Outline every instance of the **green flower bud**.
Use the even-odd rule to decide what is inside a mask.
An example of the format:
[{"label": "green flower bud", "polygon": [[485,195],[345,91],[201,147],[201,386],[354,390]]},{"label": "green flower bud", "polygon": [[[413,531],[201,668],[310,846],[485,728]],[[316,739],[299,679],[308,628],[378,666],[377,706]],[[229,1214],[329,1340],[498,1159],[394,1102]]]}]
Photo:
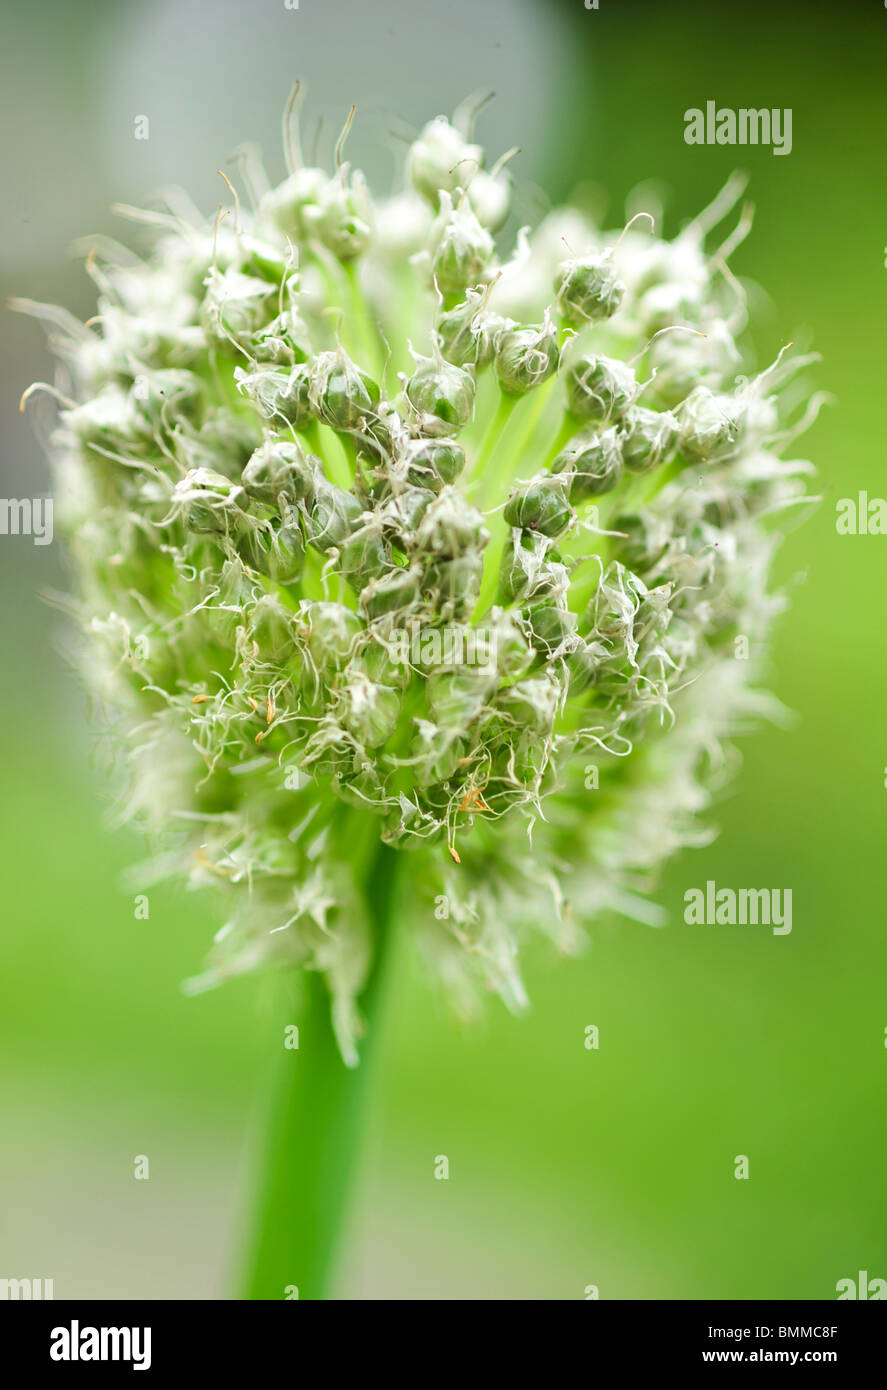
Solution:
[{"label": "green flower bud", "polygon": [[315,410],[310,393],[312,379],[309,364],[297,364],[288,372],[272,368],[261,368],[251,373],[237,366],[234,370],[234,378],[238,388],[256,402],[265,417],[278,423],[281,419],[298,429],[310,422],[314,418]]},{"label": "green flower bud", "polygon": [[369,418],[375,416],[380,397],[379,387],[368,375],[360,370],[342,350],[320,353],[311,366],[311,384],[310,397],[319,417],[334,430],[355,431]]},{"label": "green flower bud", "polygon": [[674,453],[678,439],[679,427],[677,419],[669,412],[658,412],[634,406],[624,419],[622,430],[622,454],[626,470],[635,474],[645,474],[669,459]]},{"label": "green flower bud", "polygon": [[418,600],[421,580],[421,570],[417,567],[402,568],[394,567],[384,575],[368,583],[363,589],[360,596],[360,610],[369,621],[374,621],[384,616],[399,613],[413,608]]},{"label": "green flower bud", "polygon": [[246,565],[263,573],[282,584],[291,583],[299,577],[303,570],[305,549],[301,529],[286,522],[278,525],[267,522],[262,524],[243,528],[237,538],[236,545],[238,553]]},{"label": "green flower bud", "polygon": [[452,484],[464,468],[466,460],[465,451],[455,440],[444,438],[421,438],[408,441],[404,453],[407,480],[415,486],[437,492],[445,484]]},{"label": "green flower bud", "polygon": [[554,283],[558,307],[564,320],[571,325],[578,327],[588,322],[595,322],[611,318],[621,305],[625,292],[625,286],[618,276],[609,251],[601,254],[565,260],[558,268]]},{"label": "green flower bud", "polygon": [[564,608],[554,605],[543,605],[529,609],[526,618],[532,643],[537,652],[542,652],[550,656],[563,647],[565,643],[571,643],[577,624],[577,615]]},{"label": "green flower bud", "polygon": [[277,286],[252,276],[248,276],[230,268],[223,273],[212,268],[206,280],[207,289],[201,312],[201,321],[206,331],[218,344],[229,344],[232,338],[238,341],[255,333],[272,318],[276,306]]},{"label": "green flower bud", "polygon": [[299,445],[290,441],[269,437],[251,456],[243,470],[242,481],[245,490],[249,496],[270,505],[276,505],[281,497],[290,505],[303,501],[311,495],[319,461],[308,459]]},{"label": "green flower bud", "polygon": [[279,186],[271,191],[263,198],[260,211],[263,217],[270,218],[279,230],[295,241],[306,241],[313,235],[320,213],[321,201],[325,196],[330,180],[326,172],[318,168],[299,168]]},{"label": "green flower bud", "polygon": [[349,662],[347,683],[339,693],[338,711],[344,726],[364,748],[372,749],[386,743],[396,729],[402,702],[397,692],[389,687],[371,681]]},{"label": "green flower bud", "polygon": [[316,207],[309,207],[305,213],[306,223],[321,242],[341,261],[347,262],[362,254],[368,246],[372,237],[373,213],[371,201],[362,175],[356,172],[349,184],[347,180],[347,166],[342,166],[335,178],[329,181],[320,194]]},{"label": "green flower bud", "polygon": [[731,397],[714,393],[705,387],[697,387],[680,407],[680,447],[684,455],[692,462],[718,462],[730,457],[738,451],[743,419],[742,405]]},{"label": "green flower bud", "polygon": [[340,604],[332,602],[302,600],[296,621],[297,633],[307,645],[308,653],[321,679],[330,680],[337,670],[344,666],[354,651],[357,640],[365,627],[357,614]]},{"label": "green flower bud", "polygon": [[538,676],[526,678],[498,692],[494,702],[496,710],[506,717],[510,723],[535,737],[550,734],[563,694],[559,681],[552,673],[547,672]]},{"label": "green flower bud", "polygon": [[570,411],[580,419],[594,424],[605,425],[622,418],[636,399],[640,389],[632,369],[618,360],[599,356],[583,356],[569,366],[566,375],[567,400]]},{"label": "green flower bud", "polygon": [[480,372],[494,357],[496,336],[506,324],[500,316],[484,309],[486,293],[478,289],[468,289],[463,301],[442,315],[436,328],[441,353],[449,362],[462,367],[469,366]]},{"label": "green flower bud", "polygon": [[94,445],[113,452],[126,452],[143,444],[144,429],[133,397],[114,383],[105,387],[90,400],[65,412],[66,424],[84,445]]},{"label": "green flower bud", "polygon": [[449,193],[441,192],[441,213],[435,225],[435,248],[432,258],[433,277],[444,295],[464,294],[469,286],[476,286],[488,276],[495,249],[491,235],[479,222],[467,198],[463,196],[455,207]]},{"label": "green flower bud", "polygon": [[471,143],[442,115],[425,125],[420,135],[410,148],[407,159],[407,175],[413,187],[437,208],[441,191],[452,192],[458,184],[471,177],[471,166],[480,169],[485,156],[482,147]]},{"label": "green flower bud", "polygon": [[456,668],[444,668],[429,676],[426,683],[426,701],[432,718],[444,726],[464,729],[479,715],[495,687],[496,681],[495,670],[488,666],[465,666]]},{"label": "green flower bud", "polygon": [[556,372],[560,357],[556,330],[547,313],[544,323],[537,327],[520,327],[503,331],[497,339],[495,365],[501,388],[508,394],[520,395],[540,385]]},{"label": "green flower bud", "polygon": [[160,429],[171,430],[176,423],[186,422],[194,426],[200,426],[206,401],[206,389],[200,378],[190,371],[169,369],[147,373],[136,377],[130,394],[134,409],[152,436]]},{"label": "green flower bud", "polygon": [[508,525],[554,538],[560,536],[572,522],[574,513],[568,499],[569,480],[559,476],[541,475],[512,495],[505,507],[503,515]]},{"label": "green flower bud", "polygon": [[612,523],[612,530],[619,533],[613,540],[613,551],[617,558],[629,569],[643,573],[660,563],[668,548],[668,529],[645,514],[624,514],[616,517]]},{"label": "green flower bud", "polygon": [[467,195],[477,218],[482,225],[494,233],[498,232],[507,220],[511,202],[511,178],[502,167],[497,167],[490,171],[480,169],[471,176],[467,191]]},{"label": "green flower bud", "polygon": [[419,428],[427,435],[447,435],[460,430],[470,418],[475,401],[475,380],[472,372],[440,359],[419,358],[417,367],[405,384],[404,395],[417,417]]},{"label": "green flower bud", "polygon": [[597,434],[585,431],[574,437],[552,463],[552,472],[569,476],[569,500],[575,505],[595,496],[603,495],[615,489],[622,477],[623,461],[620,435],[616,426]]},{"label": "green flower bud", "polygon": [[580,639],[566,654],[564,660],[568,675],[570,697],[577,697],[585,693],[595,684],[600,666],[603,649],[600,644],[592,643]]},{"label": "green flower bud", "polygon": [[363,508],[359,500],[351,493],[330,482],[320,473],[315,478],[311,499],[305,507],[306,518],[305,527],[307,541],[317,549],[323,551],[342,546],[360,524]]},{"label": "green flower bud", "polygon": [[238,529],[243,519],[243,488],[224,476],[207,468],[199,468],[189,472],[176,486],[173,492],[173,506],[182,511],[189,531],[205,534],[226,534]]},{"label": "green flower bud", "polygon": [[561,595],[567,592],[569,574],[562,564],[548,560],[544,549],[540,549],[540,541],[543,547],[548,544],[541,534],[535,536],[531,533],[514,530],[512,534],[512,544],[506,548],[503,560],[500,582],[503,597],[508,601],[523,603]]}]

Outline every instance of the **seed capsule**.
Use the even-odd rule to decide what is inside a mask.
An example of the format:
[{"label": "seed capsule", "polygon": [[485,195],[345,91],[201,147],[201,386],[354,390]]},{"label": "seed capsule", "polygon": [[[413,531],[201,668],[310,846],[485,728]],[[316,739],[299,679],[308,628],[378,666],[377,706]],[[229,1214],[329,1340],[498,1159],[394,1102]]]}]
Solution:
[{"label": "seed capsule", "polygon": [[609,252],[566,260],[558,268],[554,283],[559,311],[567,323],[578,327],[588,322],[600,321],[612,317],[621,305],[625,292],[625,286],[619,278]]},{"label": "seed capsule", "polygon": [[442,315],[437,326],[438,339],[442,355],[450,362],[461,367],[470,366],[480,372],[493,358],[496,336],[506,324],[501,316],[484,309],[485,293],[477,289],[468,289],[463,301]]},{"label": "seed capsule", "polygon": [[429,710],[433,719],[445,726],[455,726],[465,729],[479,714],[495,686],[496,676],[494,668],[487,666],[464,666],[453,668],[445,668],[429,676],[426,685],[426,697]]},{"label": "seed capsule", "polygon": [[670,529],[667,522],[645,513],[619,515],[612,521],[612,530],[621,534],[613,539],[613,550],[618,559],[631,570],[643,573],[659,563],[668,549]]},{"label": "seed capsule", "polygon": [[273,316],[277,286],[257,277],[245,275],[233,269],[221,272],[212,268],[206,280],[207,289],[201,310],[201,322],[208,335],[218,343],[230,344],[231,337],[238,341],[257,332]]},{"label": "seed capsule", "polygon": [[600,356],[584,356],[570,366],[566,374],[567,401],[570,411],[580,419],[592,424],[607,425],[622,418],[636,399],[640,389],[632,369],[618,360]]},{"label": "seed capsule", "polygon": [[295,622],[298,635],[307,643],[309,653],[319,673],[329,677],[348,660],[354,650],[357,639],[364,626],[357,614],[340,604],[331,602],[303,600]]},{"label": "seed capsule", "polygon": [[554,538],[562,534],[573,519],[574,513],[568,499],[568,479],[555,476],[543,475],[528,484],[523,490],[513,493],[506,505],[502,516],[508,525]]},{"label": "seed capsule", "polygon": [[319,417],[333,429],[346,432],[359,429],[364,421],[375,416],[380,397],[379,387],[368,375],[360,370],[343,350],[319,354],[312,365],[310,396]]},{"label": "seed capsule", "polygon": [[635,474],[645,474],[667,460],[673,455],[678,441],[679,427],[676,417],[670,412],[658,412],[634,406],[628,413],[623,423],[622,442],[622,454],[626,470]]},{"label": "seed capsule", "polygon": [[285,522],[279,525],[268,523],[250,526],[241,530],[237,538],[236,549],[245,564],[282,584],[291,583],[300,577],[304,566],[305,546],[300,528]]},{"label": "seed capsule", "polygon": [[577,616],[564,607],[550,604],[530,609],[526,616],[532,643],[537,651],[550,655],[557,650],[574,635],[577,623]]},{"label": "seed capsule", "polygon": [[475,381],[472,372],[442,360],[421,359],[421,363],[406,382],[403,393],[418,418],[418,424],[423,433],[433,435],[445,435],[458,432],[470,418],[475,401]]},{"label": "seed capsule", "polygon": [[484,159],[483,147],[469,142],[443,115],[426,124],[418,138],[410,148],[407,159],[407,173],[412,186],[436,207],[442,190],[452,192],[459,182],[470,177],[471,165],[479,169]]},{"label": "seed capsule", "polygon": [[264,415],[270,420],[283,420],[297,428],[301,428],[313,419],[316,412],[310,396],[311,374],[308,364],[297,364],[288,372],[272,368],[265,368],[249,373],[240,368],[235,368],[234,375],[238,388],[256,402]]},{"label": "seed capsule", "polygon": [[204,534],[225,534],[235,531],[243,520],[242,502],[243,488],[223,475],[207,468],[199,468],[191,471],[177,483],[173,493],[173,502],[183,509],[188,530]]},{"label": "seed capsule", "polygon": [[343,542],[340,548],[337,567],[339,572],[357,593],[361,592],[366,583],[381,576],[387,572],[391,564],[390,556],[380,534],[365,529]]},{"label": "seed capsule", "polygon": [[290,366],[307,361],[310,351],[310,339],[306,326],[294,312],[290,311],[280,315],[252,335],[249,354],[259,363],[281,366]]},{"label": "seed capsule", "polygon": [[347,262],[362,254],[370,243],[374,219],[371,201],[363,176],[356,171],[349,182],[347,175],[347,165],[343,167],[321,192],[316,207],[307,210],[306,221],[316,236],[340,261]]},{"label": "seed capsule", "polygon": [[743,404],[726,395],[714,393],[705,387],[699,387],[686,398],[680,409],[680,446],[683,453],[693,462],[718,462],[731,456],[738,451],[743,419]]},{"label": "seed capsule", "polygon": [[343,724],[365,748],[372,749],[384,744],[393,733],[397,726],[401,703],[398,693],[389,687],[370,681],[353,663],[349,663],[347,683],[340,693],[339,713]]},{"label": "seed capsule", "polygon": [[246,492],[258,500],[274,506],[282,496],[287,503],[294,504],[305,500],[312,492],[317,466],[317,460],[309,460],[297,443],[269,437],[251,456],[242,473],[242,482]]},{"label": "seed capsule", "polygon": [[461,555],[429,561],[424,570],[421,593],[436,612],[447,622],[462,622],[468,618],[476,605],[479,595],[483,569],[482,554],[478,551],[471,551]]},{"label": "seed capsule", "polygon": [[524,327],[506,330],[497,339],[495,365],[501,388],[508,394],[521,395],[540,385],[556,372],[560,356],[555,327],[548,316],[539,327]]},{"label": "seed capsule", "polygon": [[306,540],[319,550],[325,551],[333,547],[341,547],[359,525],[363,512],[362,504],[353,494],[330,482],[319,472],[314,481],[313,493],[310,503],[306,508]]},{"label": "seed capsule", "polygon": [[498,692],[495,699],[495,708],[508,716],[510,722],[522,730],[536,736],[549,734],[562,697],[561,686],[555,675],[549,671],[538,676],[528,677]]},{"label": "seed capsule", "polygon": [[500,578],[500,586],[503,598],[508,602],[519,602],[540,601],[547,596],[559,596],[566,593],[569,581],[569,575],[565,567],[558,562],[548,560],[540,547],[547,544],[543,537],[533,538],[530,533],[513,530],[512,535],[512,545],[506,548]]},{"label": "seed capsule", "polygon": [[417,567],[402,568],[393,566],[387,573],[365,585],[360,596],[360,610],[368,620],[374,621],[386,615],[398,613],[413,608],[418,598],[421,580],[421,570]]},{"label": "seed capsule", "polygon": [[464,294],[468,286],[476,286],[487,277],[494,252],[494,242],[489,232],[480,224],[466,197],[454,206],[449,193],[441,192],[441,213],[434,228],[435,248],[432,259],[433,276],[441,291],[446,295]]},{"label": "seed capsule", "polygon": [[584,693],[594,685],[600,666],[601,655],[603,650],[600,644],[588,642],[580,639],[574,647],[566,654],[564,659],[568,675],[570,697],[576,697]]},{"label": "seed capsule", "polygon": [[404,454],[407,481],[418,487],[438,492],[443,485],[453,483],[464,468],[466,460],[465,451],[455,440],[443,438],[429,439],[420,438],[408,441]]},{"label": "seed capsule", "polygon": [[569,477],[569,496],[572,503],[577,504],[591,497],[602,495],[615,489],[622,477],[623,461],[619,431],[615,426],[598,434],[586,431],[576,436],[556,458],[552,464],[552,472]]}]

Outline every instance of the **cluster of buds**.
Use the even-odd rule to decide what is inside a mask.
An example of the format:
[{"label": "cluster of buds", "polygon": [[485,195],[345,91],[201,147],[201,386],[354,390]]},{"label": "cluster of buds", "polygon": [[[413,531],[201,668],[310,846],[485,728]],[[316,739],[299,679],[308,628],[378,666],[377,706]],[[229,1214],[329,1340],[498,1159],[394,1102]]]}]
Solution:
[{"label": "cluster of buds", "polygon": [[[89,650],[86,667],[128,750],[126,808],[169,841],[154,865],[224,889],[231,907],[199,987],[274,961],[325,971],[343,1053],[353,1059],[358,999],[374,946],[365,902],[375,845],[406,851],[400,906],[462,1004],[480,981],[517,1009],[524,1001],[515,941],[530,926],[572,951],[592,914],[615,909],[649,921],[651,874],[666,855],[697,839],[719,750],[763,700],[750,683],[777,600],[767,590],[774,517],[803,498],[806,464],[777,456],[810,413],[792,425],[777,398],[799,364],[782,358],[756,378],[737,377],[746,312],[743,291],[707,237],[737,199],[734,187],[670,242],[645,223],[609,236],[573,209],[552,212],[510,252],[496,245],[510,208],[506,159],[488,169],[467,115],[431,121],[409,148],[402,191],[376,203],[338,145],[333,173],[302,164],[296,100],[284,118],[288,177],[272,189],[254,153],[240,157],[247,198],[206,224],[175,194],[164,211],[123,210],[152,231],[145,260],[102,238],[86,263],[99,288],[99,311],[88,328],[45,306],[29,306],[52,321],[64,403],[52,448]],[[463,644],[415,640],[444,629]],[[753,659],[735,659],[740,636]]]}]

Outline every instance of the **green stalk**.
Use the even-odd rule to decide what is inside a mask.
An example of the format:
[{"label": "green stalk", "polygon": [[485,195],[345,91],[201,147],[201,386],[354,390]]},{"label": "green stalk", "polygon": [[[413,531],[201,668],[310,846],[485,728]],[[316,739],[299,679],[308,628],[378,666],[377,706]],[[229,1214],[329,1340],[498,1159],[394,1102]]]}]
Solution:
[{"label": "green stalk", "polygon": [[299,1050],[285,1049],[283,1025],[294,1022],[290,1011],[275,1034],[279,1070],[267,1125],[265,1166],[255,1215],[243,1297],[253,1300],[278,1300],[295,1297],[318,1300],[329,1298],[358,1152],[375,1047],[380,1030],[380,1005],[384,989],[385,960],[390,952],[392,931],[391,908],[397,855],[395,850],[379,844],[363,879],[374,931],[373,966],[360,1001],[367,1027],[358,1067],[348,1068],[342,1060],[330,1022],[330,994],[320,973],[306,971],[304,1007],[299,1022]]}]

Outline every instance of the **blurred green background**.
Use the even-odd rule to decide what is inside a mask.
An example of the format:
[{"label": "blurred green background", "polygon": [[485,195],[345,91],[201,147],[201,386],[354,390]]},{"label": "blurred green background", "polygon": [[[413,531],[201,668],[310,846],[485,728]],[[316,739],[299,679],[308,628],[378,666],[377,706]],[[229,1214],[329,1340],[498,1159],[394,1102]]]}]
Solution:
[{"label": "blurred green background", "polygon": [[[483,84],[498,92],[478,131],[492,152],[520,143],[518,209],[531,217],[544,189],[557,201],[583,178],[609,189],[612,225],[638,182],[661,182],[670,233],[709,200],[737,164],[749,170],[757,224],[732,264],[768,289],[757,336],[763,361],[790,338],[822,352],[816,380],[838,398],[799,447],[819,468],[823,505],[781,553],[781,576],[802,575],[774,646],[770,686],[798,715],[790,730],[765,729],[744,742],[744,774],[715,811],[720,838],[668,867],[660,895],[672,918],[662,931],[614,920],[594,926],[585,958],[561,962],[540,946],[526,953],[533,1012],[515,1021],[492,1001],[480,1026],[459,1026],[403,940],[340,1292],[356,1299],[578,1299],[592,1283],[605,1299],[833,1298],[839,1278],[887,1274],[887,1209],[884,1196],[887,947],[882,897],[887,751],[884,705],[887,654],[881,617],[887,537],[836,535],[835,500],[862,490],[885,497],[884,384],[887,188],[880,173],[887,15],[882,4],[714,4],[509,0],[356,4],[337,0],[240,4],[179,0],[134,7],[108,0],[84,10],[59,3],[5,8],[0,19],[4,141],[1,275],[4,293],[61,301],[85,318],[93,308],[89,280],[66,254],[74,235],[115,228],[107,204],[143,198],[160,183],[187,182],[208,211],[219,201],[217,170],[239,139],[259,138],[279,173],[277,124],[291,78],[309,76],[312,106],[336,127],[352,99],[359,105],[351,157],[390,180],[392,158],[370,159],[381,132],[409,130]],[[212,900],[152,888],[149,921],[138,921],[120,873],[146,853],[138,838],[102,823],[109,794],[81,694],[55,649],[60,620],[36,593],[66,584],[62,549],[2,538],[2,858],[4,862],[0,1103],[0,1277],[54,1277],[56,1297],[224,1298],[269,1061],[268,984],[253,979],[192,1000],[179,993],[217,927]],[[38,326],[4,312],[1,332],[3,495],[36,495],[48,483],[34,428],[16,413],[20,390],[50,369]],[[682,893],[704,881],[793,888],[792,935],[683,924]],[[713,98],[719,105],[793,108],[793,153],[684,145],[682,112]],[[151,1181],[133,1181],[135,1155],[150,1156]],[[137,114],[150,115],[151,141],[132,140]],[[750,1156],[750,1180],[733,1179],[734,1155]],[[435,1155],[449,1156],[450,1181],[433,1180]],[[600,1050],[583,1048],[588,1023],[600,1028]]]}]

